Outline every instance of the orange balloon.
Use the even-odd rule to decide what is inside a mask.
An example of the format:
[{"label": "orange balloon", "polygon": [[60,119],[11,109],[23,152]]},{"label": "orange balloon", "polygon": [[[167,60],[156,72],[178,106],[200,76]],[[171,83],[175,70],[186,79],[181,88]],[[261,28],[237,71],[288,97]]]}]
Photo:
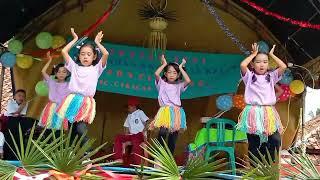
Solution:
[{"label": "orange balloon", "polygon": [[233,98],[233,104],[235,108],[236,106],[236,108],[241,110],[245,108],[246,104],[244,100],[244,95],[240,94],[236,94],[238,95],[234,95]]}]

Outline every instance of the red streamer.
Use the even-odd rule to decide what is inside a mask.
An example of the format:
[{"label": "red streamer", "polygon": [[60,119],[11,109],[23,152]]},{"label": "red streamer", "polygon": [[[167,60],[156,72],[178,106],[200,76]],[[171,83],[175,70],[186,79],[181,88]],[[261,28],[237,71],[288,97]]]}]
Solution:
[{"label": "red streamer", "polygon": [[109,16],[113,10],[116,6],[119,1],[120,0],[113,0],[110,6],[99,19],[86,30],[82,33],[83,34],[81,35],[86,37],[91,34],[94,30],[106,20],[107,20]]},{"label": "red streamer", "polygon": [[260,6],[255,3],[250,1],[251,0],[239,0],[242,2],[247,4],[258,11],[264,13],[266,15],[271,16],[277,18],[277,19],[282,21],[291,23],[292,25],[296,25],[301,27],[304,28],[308,28],[313,29],[320,30],[320,24],[312,24],[306,21],[302,21],[296,20],[286,17],[283,16],[274,12],[272,12]]}]

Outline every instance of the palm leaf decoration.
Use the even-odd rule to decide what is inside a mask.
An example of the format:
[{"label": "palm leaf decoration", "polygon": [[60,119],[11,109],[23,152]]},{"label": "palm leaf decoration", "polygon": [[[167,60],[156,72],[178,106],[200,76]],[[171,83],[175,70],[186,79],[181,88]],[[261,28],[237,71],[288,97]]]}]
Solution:
[{"label": "palm leaf decoration", "polygon": [[[107,144],[105,143],[88,153],[87,153],[90,149],[95,141],[94,139],[90,139],[81,146],[82,142],[86,135],[85,132],[80,138],[77,136],[73,139],[71,139],[72,126],[68,134],[65,134],[61,131],[59,139],[54,136],[53,135],[53,139],[59,141],[59,146],[54,150],[48,153],[38,142],[34,142],[35,145],[43,155],[47,161],[49,167],[57,171],[70,175],[77,171],[86,169],[87,165],[96,163],[103,160],[113,155],[110,154],[91,160],[89,158],[96,154],[96,153]],[[111,163],[102,163],[100,164],[96,164],[93,166],[98,166],[107,165]]]},{"label": "palm leaf decoration", "polygon": [[34,175],[36,174],[41,170],[47,169],[42,165],[46,163],[46,160],[42,154],[32,143],[32,142],[34,138],[36,143],[37,142],[42,149],[49,153],[54,150],[57,146],[57,144],[56,144],[59,140],[54,141],[54,142],[49,145],[47,145],[48,141],[51,139],[51,135],[44,137],[45,130],[43,130],[39,136],[35,139],[34,135],[35,129],[35,123],[33,126],[30,132],[27,142],[24,142],[24,135],[22,132],[20,124],[19,125],[19,140],[16,140],[10,130],[9,131],[14,147],[14,149],[8,144],[9,147],[17,158],[21,163],[22,168],[30,175]]},{"label": "palm leaf decoration", "polygon": [[3,180],[12,180],[17,169],[17,167],[8,163],[8,162],[1,160],[0,161],[0,179]]},{"label": "palm leaf decoration", "polygon": [[320,179],[320,174],[318,170],[310,158],[304,153],[300,150],[298,148],[297,153],[290,151],[291,157],[296,163],[295,164],[289,161],[285,160],[288,164],[296,170],[296,172],[293,171],[287,168],[284,168],[284,172],[285,171],[289,174],[289,178],[296,179]]},{"label": "palm leaf decoration", "polygon": [[148,2],[145,2],[142,6],[142,8],[138,10],[138,13],[142,20],[149,20],[155,18],[160,17],[168,21],[176,21],[176,11],[170,11],[166,10],[167,4],[167,0],[148,0]]},{"label": "palm leaf decoration", "polygon": [[239,170],[244,174],[246,174],[241,178],[244,179],[248,179],[267,180],[278,180],[280,176],[279,156],[278,155],[277,151],[275,151],[275,161],[273,161],[271,156],[268,150],[267,151],[267,157],[266,157],[259,151],[258,151],[260,158],[260,159],[254,155],[250,152],[248,153],[250,154],[252,158],[249,158],[250,163],[253,165],[253,169],[248,168],[250,167],[245,167],[245,170]]},{"label": "palm leaf decoration", "polygon": [[145,179],[144,176],[143,171],[144,173],[144,166],[141,162],[141,164],[139,168],[135,167],[134,170],[135,168],[135,174],[137,175],[137,179],[141,179],[139,180]]},{"label": "palm leaf decoration", "polygon": [[[152,144],[148,143],[147,147],[142,147],[154,160],[141,156],[140,157],[156,166],[160,168],[146,167],[140,171],[149,176],[147,179],[165,179],[163,180],[170,179],[174,180],[185,179],[211,179],[217,174],[219,169],[227,165],[227,163],[222,162],[226,159],[221,159],[212,162],[204,161],[199,157],[188,160],[187,165],[183,168],[179,168],[176,163],[166,143],[164,143],[164,148],[157,139],[153,139]],[[138,167],[140,166],[135,166]]]},{"label": "palm leaf decoration", "polygon": [[187,164],[185,168],[183,168],[184,172],[183,174],[183,178],[188,179],[199,179],[209,177],[213,177],[217,175],[219,173],[230,172],[228,171],[218,171],[222,168],[226,166],[227,166],[228,163],[223,161],[225,161],[225,158],[220,159],[215,161],[210,162],[211,160],[216,158],[218,154],[214,154],[209,161],[204,161],[201,157],[197,156],[189,160],[188,160]]}]

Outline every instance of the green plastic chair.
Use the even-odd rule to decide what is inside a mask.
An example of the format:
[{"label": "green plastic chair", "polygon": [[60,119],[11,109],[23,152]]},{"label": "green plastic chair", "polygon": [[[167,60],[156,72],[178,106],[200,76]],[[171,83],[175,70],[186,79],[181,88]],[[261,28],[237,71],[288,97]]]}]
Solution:
[{"label": "green plastic chair", "polygon": [[[205,159],[209,161],[212,152],[217,151],[222,151],[228,153],[229,158],[231,167],[232,173],[234,176],[236,174],[235,155],[235,143],[236,127],[236,123],[233,121],[228,119],[220,118],[213,118],[206,123],[207,134],[208,136],[206,146]],[[216,125],[217,133],[216,132],[217,137],[217,141],[213,144],[210,140],[210,130],[212,127],[212,125]],[[232,129],[232,140],[227,142],[226,143],[225,136],[226,125],[230,125]]]}]

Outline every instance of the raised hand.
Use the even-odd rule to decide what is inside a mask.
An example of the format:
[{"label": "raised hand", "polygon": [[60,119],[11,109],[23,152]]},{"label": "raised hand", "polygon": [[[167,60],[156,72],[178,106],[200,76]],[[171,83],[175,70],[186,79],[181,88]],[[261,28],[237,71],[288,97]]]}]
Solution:
[{"label": "raised hand", "polygon": [[50,61],[52,60],[52,57],[50,51],[48,51],[46,55],[47,55],[47,60]]},{"label": "raised hand", "polygon": [[71,28],[71,33],[73,37],[73,38],[77,40],[78,39],[78,35],[75,33],[74,28]]},{"label": "raised hand", "polygon": [[181,64],[180,63],[179,68],[183,68],[185,66],[186,62],[185,58],[183,58]]},{"label": "raised hand", "polygon": [[163,53],[161,56],[161,64],[165,66],[167,65],[167,62]]},{"label": "raised hand", "polygon": [[276,45],[273,45],[272,49],[270,50],[269,54],[274,54],[274,52]]},{"label": "raised hand", "polygon": [[101,43],[103,36],[103,34],[101,30],[96,36],[95,38],[95,42],[96,44]]},{"label": "raised hand", "polygon": [[258,54],[259,45],[257,43],[253,43],[255,44],[252,44],[252,49],[251,54],[255,56]]}]

